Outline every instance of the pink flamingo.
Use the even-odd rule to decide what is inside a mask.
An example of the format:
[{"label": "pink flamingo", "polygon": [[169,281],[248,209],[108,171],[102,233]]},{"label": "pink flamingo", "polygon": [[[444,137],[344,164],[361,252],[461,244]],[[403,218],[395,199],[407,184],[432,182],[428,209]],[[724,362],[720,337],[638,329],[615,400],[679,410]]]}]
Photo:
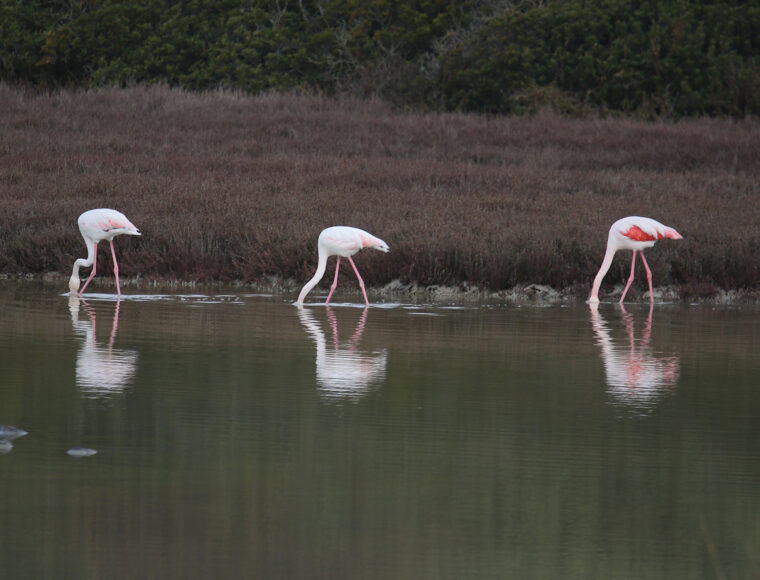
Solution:
[{"label": "pink flamingo", "polygon": [[122,213],[112,209],[99,208],[87,211],[80,215],[78,219],[79,228],[87,247],[88,255],[86,259],[80,258],[75,261],[69,283],[70,293],[77,293],[80,286],[79,271],[80,267],[88,267],[92,266],[92,270],[80,293],[83,294],[86,288],[96,273],[97,243],[107,239],[110,245],[113,262],[118,296],[120,296],[119,272],[113,242],[114,237],[121,234],[134,235],[141,235],[139,231]]},{"label": "pink flamingo", "polygon": [[650,297],[650,303],[653,302],[652,274],[644,257],[643,250],[655,245],[656,241],[663,238],[682,239],[682,237],[676,230],[650,218],[635,216],[629,216],[616,221],[610,228],[606,252],[599,271],[595,278],[589,300],[591,304],[599,304],[598,292],[603,279],[610,267],[615,253],[619,250],[633,250],[633,257],[630,275],[619,302],[622,304],[626,294],[634,278],[636,254],[639,252],[647,274]]},{"label": "pink flamingo", "polygon": [[334,226],[324,229],[320,234],[318,240],[318,267],[314,276],[302,289],[296,302],[297,306],[302,306],[304,299],[309,292],[324,276],[328,257],[333,255],[337,256],[335,276],[325,304],[328,304],[337,284],[341,257],[347,257],[356,275],[367,306],[369,305],[364,283],[351,257],[353,255],[363,248],[372,248],[384,252],[389,252],[389,247],[385,242],[363,230],[357,228],[344,226]]}]

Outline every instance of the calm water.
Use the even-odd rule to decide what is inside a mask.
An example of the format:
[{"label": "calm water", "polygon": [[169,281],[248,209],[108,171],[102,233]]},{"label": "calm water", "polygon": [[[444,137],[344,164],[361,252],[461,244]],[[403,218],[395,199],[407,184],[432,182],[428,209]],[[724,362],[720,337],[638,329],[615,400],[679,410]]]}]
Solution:
[{"label": "calm water", "polygon": [[[283,298],[241,294],[128,296],[117,305],[112,296],[96,295],[76,305],[53,289],[6,282],[0,286],[0,424],[25,429],[26,436],[0,441],[0,562],[3,578],[454,578],[760,578],[760,310],[753,308],[662,305],[600,306],[544,307],[489,305],[468,308],[395,304],[370,307],[311,305],[300,311]],[[66,452],[75,446],[96,450],[97,454],[77,459]]]}]

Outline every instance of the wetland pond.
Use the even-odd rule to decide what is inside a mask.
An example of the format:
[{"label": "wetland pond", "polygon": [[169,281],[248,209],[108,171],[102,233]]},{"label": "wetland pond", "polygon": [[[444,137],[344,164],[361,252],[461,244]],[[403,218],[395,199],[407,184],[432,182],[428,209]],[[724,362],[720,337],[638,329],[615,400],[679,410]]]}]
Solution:
[{"label": "wetland pond", "polygon": [[602,304],[594,311],[584,304],[542,306],[487,303],[472,305],[377,303],[366,309],[343,300],[326,309],[316,293],[300,311],[290,297],[234,293],[134,295],[91,294],[79,302],[50,287],[5,281],[0,286],[0,459],[0,564],[3,578],[328,578],[332,579],[593,578],[760,578],[760,311],[757,307],[672,304]]}]

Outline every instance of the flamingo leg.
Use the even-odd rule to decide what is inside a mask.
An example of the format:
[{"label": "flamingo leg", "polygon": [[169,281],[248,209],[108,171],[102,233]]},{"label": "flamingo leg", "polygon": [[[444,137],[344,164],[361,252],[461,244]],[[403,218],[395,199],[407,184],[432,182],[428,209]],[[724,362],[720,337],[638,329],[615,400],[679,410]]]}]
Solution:
[{"label": "flamingo leg", "polygon": [[365,304],[368,308],[369,304],[364,283],[359,273],[359,272],[350,256],[347,257],[356,275],[361,289],[365,300]]},{"label": "flamingo leg", "polygon": [[79,293],[82,297],[86,288],[95,275],[96,273],[97,251],[97,243],[94,244],[93,257],[92,270],[87,280]]},{"label": "flamingo leg", "polygon": [[652,277],[652,273],[649,267],[642,251],[640,252],[640,256],[645,268],[647,276],[650,296],[650,304],[653,304],[653,292]]},{"label": "flamingo leg", "polygon": [[332,295],[337,286],[338,280],[340,261],[341,257],[337,256],[336,266],[334,279],[329,293],[325,304],[328,305]]},{"label": "flamingo leg", "polygon": [[635,265],[637,250],[633,250],[633,257],[631,267],[631,272],[626,285],[620,299],[619,303],[622,304],[625,297],[634,279]]},{"label": "flamingo leg", "polygon": [[116,281],[117,291],[117,296],[121,297],[120,296],[121,292],[120,293],[119,273],[118,264],[116,258],[115,251],[113,243],[113,239],[109,241],[114,266],[113,268]]}]

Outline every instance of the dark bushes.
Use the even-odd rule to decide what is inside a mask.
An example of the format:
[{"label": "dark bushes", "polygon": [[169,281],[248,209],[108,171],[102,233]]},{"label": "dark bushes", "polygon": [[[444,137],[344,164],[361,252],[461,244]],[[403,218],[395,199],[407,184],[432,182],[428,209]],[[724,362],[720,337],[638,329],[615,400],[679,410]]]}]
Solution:
[{"label": "dark bushes", "polygon": [[51,2],[0,0],[0,80],[49,89],[162,83],[194,90],[225,88],[252,92],[295,90],[314,93],[379,96],[403,107],[513,114],[533,113],[546,105],[564,113],[619,112],[647,119],[707,115],[741,117],[760,114],[760,7],[757,3],[722,0],[716,2],[605,0],[492,1],[408,0],[331,0],[287,2],[220,0],[170,0]]}]

